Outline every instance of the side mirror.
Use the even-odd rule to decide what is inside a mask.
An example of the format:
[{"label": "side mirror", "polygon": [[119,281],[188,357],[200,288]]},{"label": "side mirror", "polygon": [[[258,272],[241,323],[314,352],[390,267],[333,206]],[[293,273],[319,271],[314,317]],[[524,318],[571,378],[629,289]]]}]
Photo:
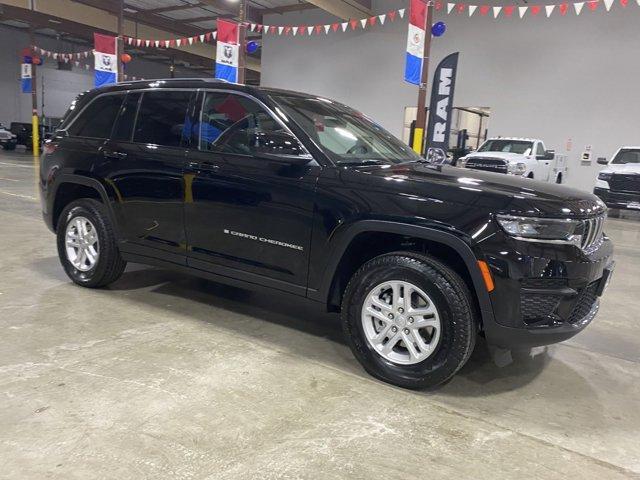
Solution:
[{"label": "side mirror", "polygon": [[553,150],[546,150],[544,154],[542,155],[537,155],[536,158],[538,160],[553,160],[555,157],[555,151]]},{"label": "side mirror", "polygon": [[608,165],[608,160],[604,157],[600,157],[597,159],[597,163],[603,165]]},{"label": "side mirror", "polygon": [[295,137],[287,132],[282,131],[274,132],[267,132],[257,131],[253,140],[255,148],[254,156],[273,162],[291,165],[304,165],[310,162],[312,158],[303,148]]}]

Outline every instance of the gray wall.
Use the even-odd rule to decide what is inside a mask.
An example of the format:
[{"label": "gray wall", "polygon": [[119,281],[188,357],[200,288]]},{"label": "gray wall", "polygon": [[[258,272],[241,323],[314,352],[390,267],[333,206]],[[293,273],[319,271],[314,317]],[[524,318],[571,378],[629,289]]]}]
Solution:
[{"label": "gray wall", "polygon": [[[461,51],[455,101],[455,106],[486,106],[492,108],[489,135],[541,137],[549,147],[569,156],[570,173],[567,183],[586,190],[591,190],[598,168],[594,159],[599,156],[610,157],[618,146],[624,144],[640,144],[639,112],[640,46],[640,8],[630,1],[625,10],[616,3],[610,13],[605,13],[602,3],[596,13],[585,7],[578,18],[572,11],[565,17],[544,18],[544,11],[535,18],[520,19],[515,12],[513,18],[496,21],[491,17],[480,17],[478,10],[472,18],[438,13],[436,20],[444,20],[449,27],[445,36],[434,40],[432,55],[434,63],[453,51]],[[403,82],[404,55],[408,20],[404,19],[365,31],[329,34],[323,38],[265,36],[262,60],[262,84],[309,92],[340,100],[361,110],[401,138],[404,107],[416,104],[417,88]],[[264,20],[268,25],[328,23],[335,20],[315,10],[309,12],[272,16]],[[406,6],[407,2],[384,3],[374,0],[374,12],[379,13]],[[586,145],[593,145],[594,162],[590,167],[580,165],[579,158]],[[569,138],[573,149],[566,150]]]},{"label": "gray wall", "polygon": [[[21,50],[29,45],[29,36],[24,32],[14,28],[0,27],[0,78],[0,122],[7,126],[13,121],[31,122],[31,95],[21,93],[20,78]],[[45,58],[43,66],[37,68],[38,95],[39,111],[42,112],[42,86],[44,82],[45,115],[49,117],[61,117],[65,112],[70,102],[81,92],[94,87],[94,69],[86,70],[74,66],[72,71],[57,70],[57,61]],[[168,67],[139,59],[135,59],[126,66],[126,74],[147,79],[169,77]],[[36,41],[39,47],[54,51],[66,52],[83,51],[88,48],[57,41],[51,37],[37,36]],[[192,77],[204,75],[191,70],[177,69],[176,76]],[[83,63],[93,64],[93,56],[83,60]]]}]

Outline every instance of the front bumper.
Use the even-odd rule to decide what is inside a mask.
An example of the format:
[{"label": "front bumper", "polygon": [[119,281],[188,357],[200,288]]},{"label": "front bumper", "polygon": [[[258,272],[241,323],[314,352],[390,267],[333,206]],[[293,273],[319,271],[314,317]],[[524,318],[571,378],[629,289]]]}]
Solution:
[{"label": "front bumper", "polygon": [[640,192],[635,193],[611,191],[607,189],[596,187],[594,190],[594,194],[604,201],[607,206],[611,208],[627,209],[640,210]]},{"label": "front bumper", "polygon": [[613,245],[606,236],[596,250],[586,253],[572,245],[545,244],[517,241],[496,230],[495,234],[481,244],[485,258],[490,266],[496,288],[491,294],[493,320],[484,323],[483,327],[489,343],[505,348],[531,347],[556,343],[572,337],[584,329],[596,316],[599,306],[599,298],[609,278],[613,265]]}]

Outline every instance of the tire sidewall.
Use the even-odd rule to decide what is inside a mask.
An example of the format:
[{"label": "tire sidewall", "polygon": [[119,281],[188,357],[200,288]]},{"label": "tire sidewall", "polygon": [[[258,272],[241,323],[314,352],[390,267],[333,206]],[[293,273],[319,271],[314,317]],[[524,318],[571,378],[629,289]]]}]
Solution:
[{"label": "tire sidewall", "polygon": [[[103,220],[94,208],[91,208],[88,202],[80,201],[72,203],[64,209],[59,220],[57,230],[57,245],[59,257],[65,271],[70,278],[75,282],[81,285],[91,286],[99,279],[103,276],[107,266],[103,253],[106,239],[106,233]],[[80,216],[84,217],[91,221],[95,228],[98,236],[99,248],[99,257],[94,267],[87,271],[81,271],[75,268],[67,257],[65,240],[67,225],[75,218]]]},{"label": "tire sidewall", "polygon": [[[453,375],[466,360],[469,345],[473,319],[464,317],[464,310],[461,303],[468,301],[458,295],[444,276],[431,266],[401,256],[401,261],[391,266],[386,261],[358,275],[357,282],[348,294],[349,298],[345,298],[347,313],[343,319],[343,325],[355,355],[369,373],[386,381],[409,388],[423,388],[441,383]],[[441,332],[435,351],[423,361],[412,365],[397,364],[381,356],[367,340],[362,323],[361,314],[364,302],[370,291],[379,284],[390,280],[405,281],[411,283],[423,290],[434,303],[439,315]]]}]

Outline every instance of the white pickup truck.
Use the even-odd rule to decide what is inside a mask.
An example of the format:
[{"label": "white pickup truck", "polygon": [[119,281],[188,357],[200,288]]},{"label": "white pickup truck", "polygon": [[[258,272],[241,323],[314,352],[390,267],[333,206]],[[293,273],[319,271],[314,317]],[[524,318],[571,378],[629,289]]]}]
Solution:
[{"label": "white pickup truck", "polygon": [[640,146],[626,146],[618,149],[610,162],[605,159],[599,159],[597,163],[607,165],[598,175],[593,193],[599,197],[610,207],[614,208],[640,210]]},{"label": "white pickup truck", "polygon": [[542,140],[527,138],[498,137],[487,139],[478,150],[458,159],[457,167],[468,168],[521,176],[547,182],[562,183],[566,176],[566,156],[556,155],[554,151],[546,149]]}]

